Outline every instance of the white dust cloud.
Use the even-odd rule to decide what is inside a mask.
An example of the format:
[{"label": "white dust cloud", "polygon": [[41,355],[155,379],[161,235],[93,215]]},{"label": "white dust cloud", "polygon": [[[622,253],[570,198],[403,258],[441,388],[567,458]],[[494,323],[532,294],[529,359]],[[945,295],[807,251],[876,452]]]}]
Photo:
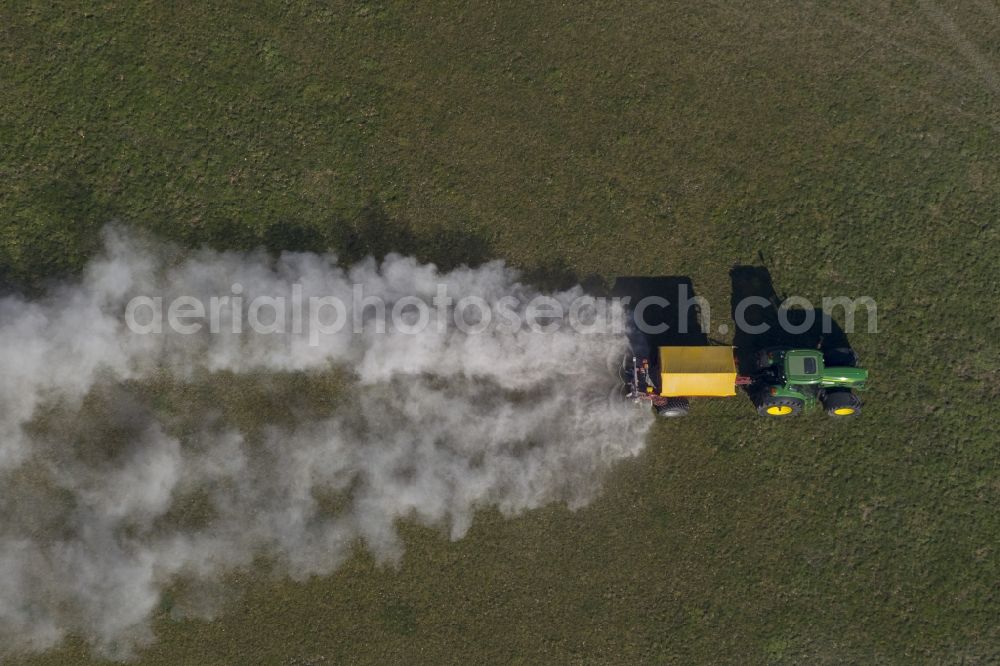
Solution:
[{"label": "white dust cloud", "polygon": [[[357,333],[349,326],[311,342],[308,331],[265,335],[248,330],[233,334],[231,312],[221,314],[221,332],[137,334],[125,325],[126,304],[135,296],[178,297],[232,296],[237,282],[244,307],[256,296],[335,296],[351,304],[355,284],[390,308],[403,297],[430,301],[442,284],[454,300],[476,295],[493,307],[506,297],[520,314],[535,292],[500,262],[446,272],[399,255],[341,268],[333,255],[297,254],[181,253],[167,245],[109,229],[104,254],[91,263],[80,280],[33,302],[11,296],[0,301],[0,639],[9,651],[45,650],[71,635],[80,636],[106,657],[126,658],[153,639],[151,621],[164,611],[164,590],[182,580],[190,590],[211,589],[227,574],[267,557],[280,574],[298,578],[331,573],[359,541],[381,561],[396,562],[403,554],[395,523],[402,518],[444,528],[456,540],[468,531],[477,508],[493,506],[508,516],[554,501],[580,507],[594,497],[607,470],[641,449],[650,417],[607,399],[613,381],[606,360],[625,347],[624,337],[610,324],[592,326],[591,333],[492,329],[477,335],[432,324],[419,333],[378,332],[373,318]],[[248,426],[214,404],[175,405],[177,391],[158,393],[158,385],[192,386],[224,376],[260,380],[302,373],[346,376],[325,414],[297,416],[291,403],[287,416],[269,424],[264,413]],[[576,289],[551,295],[566,305],[582,294]],[[239,404],[241,383],[234,380],[232,401]]]}]

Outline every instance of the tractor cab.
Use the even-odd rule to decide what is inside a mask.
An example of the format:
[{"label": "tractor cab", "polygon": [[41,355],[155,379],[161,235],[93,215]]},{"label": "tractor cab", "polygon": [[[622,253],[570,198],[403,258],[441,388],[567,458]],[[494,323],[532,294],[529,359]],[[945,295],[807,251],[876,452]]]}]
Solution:
[{"label": "tractor cab", "polygon": [[812,385],[819,384],[822,380],[824,365],[823,355],[818,351],[797,349],[786,352],[783,359],[782,366],[786,382],[798,385]]}]

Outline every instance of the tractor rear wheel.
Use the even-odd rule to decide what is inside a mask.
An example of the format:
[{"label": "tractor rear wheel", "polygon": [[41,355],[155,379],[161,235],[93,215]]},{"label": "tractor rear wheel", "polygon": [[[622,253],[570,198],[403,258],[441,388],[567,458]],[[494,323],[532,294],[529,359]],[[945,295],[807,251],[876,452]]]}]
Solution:
[{"label": "tractor rear wheel", "polygon": [[855,416],[861,414],[861,402],[859,398],[849,390],[840,390],[836,391],[829,391],[823,396],[822,403],[827,415],[835,417],[840,417]]},{"label": "tractor rear wheel", "polygon": [[792,416],[801,412],[804,406],[804,402],[800,399],[794,398],[765,395],[757,399],[756,404],[758,414],[769,417],[777,417]]},{"label": "tractor rear wheel", "polygon": [[686,416],[689,411],[689,401],[685,398],[669,398],[665,404],[656,407],[656,413],[660,416],[670,418]]}]

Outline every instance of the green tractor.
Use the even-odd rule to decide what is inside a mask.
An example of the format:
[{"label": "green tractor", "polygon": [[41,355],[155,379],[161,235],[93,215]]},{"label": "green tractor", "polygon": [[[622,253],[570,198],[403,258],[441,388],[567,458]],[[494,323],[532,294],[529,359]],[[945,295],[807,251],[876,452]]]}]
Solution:
[{"label": "green tractor", "polygon": [[748,376],[738,375],[732,346],[700,346],[660,346],[654,356],[634,354],[625,356],[620,368],[625,397],[636,404],[650,404],[659,415],[667,417],[683,416],[688,414],[690,397],[724,397],[737,395],[737,387],[745,388],[760,415],[770,417],[791,416],[820,403],[831,417],[845,417],[859,415],[862,404],[853,391],[865,389],[869,371],[857,366],[857,358],[850,349],[819,350],[787,347],[775,347],[760,351],[754,357],[754,371]]},{"label": "green tractor", "polygon": [[756,371],[748,388],[759,415],[779,417],[795,415],[806,408],[821,404],[828,415],[836,417],[848,417],[860,414],[862,404],[855,392],[866,388],[868,371],[857,366],[857,359],[850,349],[835,349],[825,353],[812,349],[771,348],[760,351],[756,357]]}]

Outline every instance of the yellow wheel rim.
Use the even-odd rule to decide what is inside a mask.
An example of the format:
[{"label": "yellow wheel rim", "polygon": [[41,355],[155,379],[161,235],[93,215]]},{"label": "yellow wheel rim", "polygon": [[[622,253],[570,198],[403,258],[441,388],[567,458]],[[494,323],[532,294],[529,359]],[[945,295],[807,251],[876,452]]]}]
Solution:
[{"label": "yellow wheel rim", "polygon": [[843,408],[838,408],[832,411],[835,415],[842,416],[851,415],[855,413],[855,409],[851,407],[841,407]]},{"label": "yellow wheel rim", "polygon": [[775,405],[767,408],[767,413],[770,415],[779,416],[788,415],[793,411],[792,407],[785,405]]}]

